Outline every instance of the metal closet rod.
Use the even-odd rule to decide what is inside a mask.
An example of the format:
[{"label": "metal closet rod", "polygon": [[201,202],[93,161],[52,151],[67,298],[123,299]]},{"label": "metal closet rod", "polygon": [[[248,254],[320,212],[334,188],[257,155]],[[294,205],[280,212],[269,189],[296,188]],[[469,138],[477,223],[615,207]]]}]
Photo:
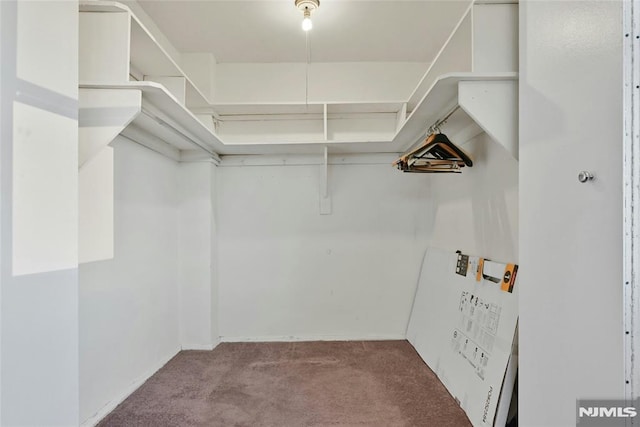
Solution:
[{"label": "metal closet rod", "polygon": [[[457,105],[449,111],[443,118],[436,121],[431,126],[427,128],[426,134],[426,138],[433,134],[437,131],[439,132],[439,127],[445,123],[461,106]],[[424,137],[419,138],[413,143],[409,146],[408,150],[403,151],[406,153],[410,152],[416,147],[424,142]]]},{"label": "metal closet rod", "polygon": [[459,105],[456,105],[451,111],[447,113],[445,117],[437,121],[427,129],[428,136],[432,134],[437,130],[439,131],[439,127],[445,123],[460,107]]},{"label": "metal closet rod", "polygon": [[180,137],[184,138],[199,148],[211,155],[215,155],[217,154],[208,148],[209,147],[204,146],[195,140],[178,129],[173,125],[169,123],[152,113],[148,111],[143,108],[140,112],[155,121],[160,125],[164,127]]}]

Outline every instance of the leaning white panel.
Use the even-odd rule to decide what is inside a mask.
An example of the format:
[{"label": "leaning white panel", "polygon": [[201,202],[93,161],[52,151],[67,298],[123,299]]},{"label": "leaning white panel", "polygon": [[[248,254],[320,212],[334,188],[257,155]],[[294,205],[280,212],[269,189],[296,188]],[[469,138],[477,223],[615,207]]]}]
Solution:
[{"label": "leaning white panel", "polygon": [[486,261],[487,268],[480,267],[480,274],[477,274],[478,265],[482,265],[480,257],[469,257],[467,276],[456,274],[457,254],[439,249],[429,248],[424,260],[408,329],[407,337],[421,357],[437,375],[447,389],[460,403],[474,426],[493,426],[497,416],[504,421],[504,404],[508,409],[514,377],[505,378],[509,365],[515,363],[513,356],[513,343],[518,317],[517,305],[518,295],[518,284],[510,290],[504,290],[504,282],[509,283],[515,273],[506,274],[510,265]]},{"label": "leaning white panel", "polygon": [[15,102],[13,106],[14,111],[12,220],[13,224],[12,255],[13,276],[75,268],[77,267],[78,253],[78,235],[77,124],[75,120]]}]

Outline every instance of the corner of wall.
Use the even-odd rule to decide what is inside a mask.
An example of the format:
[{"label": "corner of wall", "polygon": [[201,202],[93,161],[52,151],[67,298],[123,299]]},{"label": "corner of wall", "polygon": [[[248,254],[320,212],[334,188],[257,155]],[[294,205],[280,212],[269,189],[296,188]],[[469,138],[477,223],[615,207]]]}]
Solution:
[{"label": "corner of wall", "polygon": [[208,162],[180,163],[180,190],[181,198],[179,202],[179,270],[178,274],[180,301],[180,339],[183,349],[211,349],[217,345],[218,334],[217,327],[217,276],[216,249],[217,245],[215,203],[215,164]]},{"label": "corner of wall", "polygon": [[210,190],[210,197],[212,217],[211,222],[211,237],[212,247],[210,267],[211,279],[211,338],[215,348],[220,343],[219,298],[219,272],[218,227],[218,165],[210,163],[210,177],[211,181]]}]

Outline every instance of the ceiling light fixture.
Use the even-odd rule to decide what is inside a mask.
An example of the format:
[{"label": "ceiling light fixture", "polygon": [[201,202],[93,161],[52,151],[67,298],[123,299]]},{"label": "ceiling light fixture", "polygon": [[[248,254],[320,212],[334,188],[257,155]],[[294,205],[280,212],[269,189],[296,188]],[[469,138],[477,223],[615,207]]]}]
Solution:
[{"label": "ceiling light fixture", "polygon": [[302,11],[304,17],[302,23],[302,28],[304,31],[308,31],[312,29],[311,12],[316,9],[320,6],[320,0],[295,0],[295,5],[298,9]]}]

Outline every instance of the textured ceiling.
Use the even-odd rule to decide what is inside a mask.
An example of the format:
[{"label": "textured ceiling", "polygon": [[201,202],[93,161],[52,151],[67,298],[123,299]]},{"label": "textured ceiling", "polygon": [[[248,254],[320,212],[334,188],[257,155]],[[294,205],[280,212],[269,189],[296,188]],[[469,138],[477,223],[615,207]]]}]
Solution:
[{"label": "textured ceiling", "polygon": [[[312,14],[314,28],[307,35],[311,62],[394,61],[431,62],[469,4],[469,0],[423,1],[400,1],[321,0],[321,7]],[[186,52],[209,52],[214,54],[218,62],[306,62],[306,33],[301,28],[302,14],[294,5],[294,0],[237,0],[231,1],[155,0],[138,2],[179,51]]]}]

